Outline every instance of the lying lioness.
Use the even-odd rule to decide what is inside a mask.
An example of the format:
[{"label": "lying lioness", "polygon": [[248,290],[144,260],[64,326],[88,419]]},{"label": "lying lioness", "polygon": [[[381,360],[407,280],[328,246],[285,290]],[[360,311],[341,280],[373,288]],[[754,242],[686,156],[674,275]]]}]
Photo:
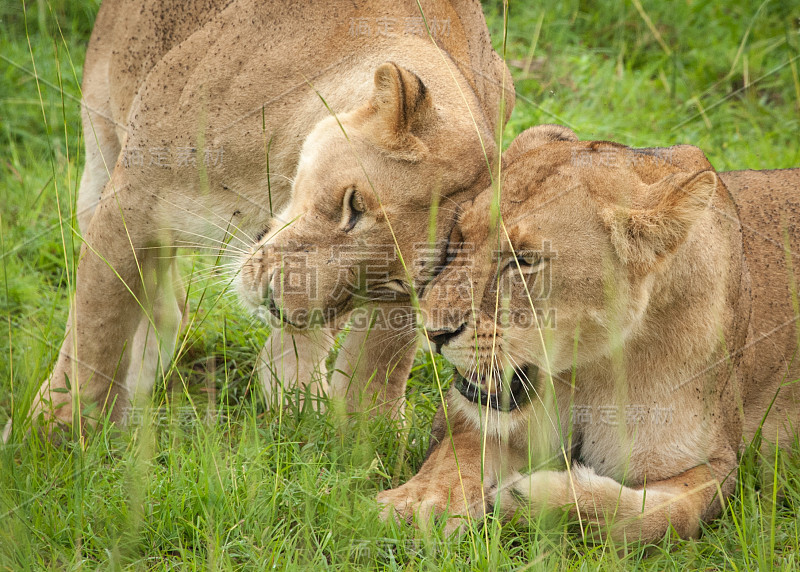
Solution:
[{"label": "lying lioness", "polygon": [[408,518],[416,512],[479,516],[495,507],[505,516],[524,506],[531,514],[545,508],[564,508],[593,533],[609,531],[614,539],[657,541],[672,527],[682,537],[697,536],[701,523],[720,513],[722,500],[734,490],[738,452],[762,428],[764,440],[786,444],[800,419],[797,309],[793,305],[800,264],[800,170],[716,173],[699,149],[687,145],[661,149],[634,149],[608,142],[579,142],[569,129],[542,125],[522,133],[506,153],[499,219],[493,213],[496,192],[489,188],[466,207],[451,238],[450,264],[426,288],[423,304],[428,334],[457,369],[445,410],[437,415],[431,452],[418,474],[402,487],[384,492],[378,498]]},{"label": "lying lioness", "polygon": [[[467,199],[481,181],[486,185],[497,153],[493,138],[513,108],[513,86],[507,68],[492,48],[478,0],[313,2],[104,0],[97,19],[84,66],[83,113],[86,161],[79,197],[79,225],[85,241],[78,268],[74,303],[58,360],[34,403],[34,413],[70,423],[77,390],[81,400],[114,407],[110,419],[120,420],[133,394],[148,391],[159,373],[167,369],[186,307],[184,290],[174,262],[175,248],[188,245],[245,256],[241,288],[249,305],[267,307],[291,325],[270,340],[265,356],[266,383],[306,384],[331,345],[323,334],[304,335],[309,322],[290,310],[324,305],[338,286],[334,312],[323,313],[322,324],[336,323],[352,311],[354,293],[378,303],[392,291],[395,306],[408,310],[410,289],[422,285],[439,259],[420,247],[429,237],[431,203],[441,203],[432,243],[448,235],[454,221],[452,201]],[[368,327],[354,327],[335,369],[356,386],[369,385],[379,401],[401,401],[415,346],[411,320],[386,323],[369,323],[379,334],[367,337]],[[317,270],[312,291],[272,294],[290,274],[260,267],[265,243],[274,242],[281,253],[296,247]],[[380,276],[363,291],[341,279],[376,261],[385,263]],[[276,310],[285,297],[288,310]]]}]

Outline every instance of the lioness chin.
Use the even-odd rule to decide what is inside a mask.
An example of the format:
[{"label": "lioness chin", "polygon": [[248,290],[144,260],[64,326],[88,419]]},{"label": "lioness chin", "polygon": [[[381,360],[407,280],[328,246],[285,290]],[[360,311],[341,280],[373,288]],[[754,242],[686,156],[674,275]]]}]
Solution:
[{"label": "lioness chin", "polygon": [[[475,0],[394,1],[313,3],[309,2],[104,0],[97,19],[84,66],[83,117],[87,161],[80,186],[78,223],[84,240],[66,335],[50,378],[40,387],[31,415],[70,424],[75,402],[98,404],[115,421],[122,421],[135,395],[146,395],[158,376],[167,372],[187,310],[185,290],[175,262],[176,247],[189,246],[233,256],[241,297],[251,309],[282,307],[275,331],[263,353],[265,386],[308,386],[317,373],[315,391],[326,391],[325,374],[318,375],[332,341],[332,331],[311,331],[311,322],[296,318],[300,310],[323,310],[323,325],[334,328],[357,306],[352,288],[331,297],[341,275],[351,276],[367,265],[387,260],[381,279],[359,294],[369,312],[385,303],[410,317],[409,292],[426,281],[437,256],[419,256],[415,247],[433,233],[432,246],[440,245],[453,225],[452,208],[442,208],[436,221],[429,218],[430,204],[464,200],[487,180],[498,155],[493,139],[513,108],[513,85],[507,68],[492,48],[479,2]],[[362,390],[378,408],[399,411],[416,343],[411,319],[388,321],[378,316],[348,335],[336,366],[335,388],[356,409]],[[302,254],[307,267],[317,268],[313,291],[282,289],[282,276],[293,285],[293,258],[276,274],[272,252]],[[373,27],[388,22],[417,22],[415,28],[399,24],[389,33],[363,33],[364,21]],[[384,301],[387,289],[396,295],[392,302]]]},{"label": "lioness chin", "polygon": [[456,378],[435,421],[430,453],[418,474],[403,486],[379,494],[388,514],[442,513],[478,518],[495,509],[503,516],[563,508],[589,532],[613,537],[617,541],[658,541],[672,528],[681,538],[698,536],[701,523],[715,517],[735,486],[738,453],[761,429],[764,440],[787,444],[800,419],[797,352],[798,318],[792,305],[800,250],[800,170],[716,173],[698,148],[685,145],[662,149],[634,149],[608,142],[580,142],[570,130],[556,126],[539,126],[522,133],[506,152],[498,221],[492,220],[493,189],[488,189],[465,207],[451,238],[450,263],[428,286],[422,303],[429,337],[456,368]]}]

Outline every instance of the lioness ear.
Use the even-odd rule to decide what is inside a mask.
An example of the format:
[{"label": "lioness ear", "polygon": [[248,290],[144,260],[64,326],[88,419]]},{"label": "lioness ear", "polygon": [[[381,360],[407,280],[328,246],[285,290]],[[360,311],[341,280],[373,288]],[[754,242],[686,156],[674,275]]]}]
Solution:
[{"label": "lioness ear", "polygon": [[517,136],[503,155],[504,161],[508,162],[512,161],[517,157],[530,150],[541,145],[558,141],[579,141],[577,135],[570,129],[561,125],[551,124],[543,124],[530,127]]},{"label": "lioness ear", "polygon": [[421,127],[431,111],[431,98],[422,80],[413,73],[389,61],[379,66],[374,75],[374,89],[370,102],[370,106],[374,114],[373,134],[380,144],[387,148],[395,155],[407,160],[416,161],[421,159],[427,151],[427,147],[413,132]]},{"label": "lioness ear", "polygon": [[610,231],[612,243],[620,258],[627,264],[647,272],[666,256],[674,251],[684,242],[693,224],[702,217],[710,203],[717,185],[717,175],[712,169],[689,174],[685,173],[673,174],[648,186],[644,201],[648,205],[642,208],[615,206],[605,209],[601,214]]}]

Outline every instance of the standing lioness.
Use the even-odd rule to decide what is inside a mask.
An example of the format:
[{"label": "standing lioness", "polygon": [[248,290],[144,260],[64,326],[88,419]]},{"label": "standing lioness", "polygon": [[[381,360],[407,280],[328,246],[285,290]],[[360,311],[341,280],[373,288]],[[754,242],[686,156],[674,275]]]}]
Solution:
[{"label": "standing lioness", "polygon": [[[720,513],[722,499],[734,491],[738,452],[763,427],[764,440],[789,444],[800,419],[798,344],[797,286],[800,248],[800,170],[716,173],[699,149],[687,145],[663,149],[634,149],[608,142],[580,142],[568,129],[543,125],[524,132],[506,152],[501,204],[493,221],[495,191],[489,188],[464,209],[451,241],[451,262],[427,287],[423,304],[429,336],[458,370],[447,406],[448,433],[440,414],[431,453],[417,476],[401,487],[382,493],[380,498],[408,517],[420,510],[479,516],[494,505],[505,515],[517,509],[565,508],[593,532],[608,525],[615,539],[656,541],[672,527],[683,537],[698,535],[700,523]],[[538,470],[549,461],[563,470]]]},{"label": "standing lioness", "polygon": [[[497,154],[493,138],[513,107],[513,88],[508,70],[491,46],[478,1],[264,2],[255,0],[157,1],[105,0],[100,10],[85,61],[83,121],[87,159],[79,194],[79,221],[84,240],[66,336],[50,379],[43,384],[33,411],[69,423],[74,397],[106,406],[116,403],[110,418],[119,420],[133,394],[150,389],[158,373],[167,368],[186,306],[174,259],[175,248],[185,244],[217,249],[230,244],[235,254],[250,250],[259,256],[273,246],[281,253],[296,247],[318,271],[313,290],[290,302],[312,308],[339,285],[338,277],[355,273],[374,257],[387,259],[381,278],[362,297],[380,302],[390,290],[396,309],[408,309],[408,291],[423,281],[438,257],[415,258],[416,245],[427,241],[432,201],[441,204],[434,240],[449,234],[453,218],[451,204],[486,183]],[[336,369],[355,386],[368,385],[379,401],[401,401],[415,345],[411,320],[382,323],[378,317],[368,324],[379,334],[367,337],[368,327],[354,327]],[[327,350],[329,337],[304,334],[309,322],[276,311],[291,327],[272,338],[264,357],[280,382],[305,384]],[[268,280],[275,268],[252,270],[258,261],[246,255],[242,289],[249,304],[277,308]],[[342,318],[355,306],[339,291],[335,314],[325,314],[327,321]],[[503,92],[508,98],[501,118]]]}]

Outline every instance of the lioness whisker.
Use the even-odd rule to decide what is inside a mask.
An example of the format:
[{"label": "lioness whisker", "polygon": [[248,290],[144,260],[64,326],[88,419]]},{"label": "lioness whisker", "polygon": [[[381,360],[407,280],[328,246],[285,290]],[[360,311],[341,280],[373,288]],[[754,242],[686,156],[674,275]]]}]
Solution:
[{"label": "lioness whisker", "polygon": [[188,240],[179,238],[176,241],[175,247],[180,247],[183,242],[189,247],[195,248],[200,245],[209,246],[209,243],[219,245],[221,251],[231,248],[238,252],[245,253],[249,252],[251,245],[229,231],[225,231],[226,235],[231,239],[235,238],[241,242],[246,248],[235,246],[229,240],[212,237],[185,229],[180,229],[173,227],[164,227],[163,230],[171,231],[176,233],[193,236],[202,239],[198,242],[194,243]]},{"label": "lioness whisker", "polygon": [[[190,195],[183,193],[182,197],[200,206],[222,221],[227,226],[223,227],[208,218],[204,217],[199,214],[179,205],[174,204],[162,197],[164,201],[171,205],[212,225],[226,233],[234,236],[236,236],[227,229],[233,227],[236,231],[241,233],[251,242],[255,242],[254,238],[244,231],[234,223],[231,218],[227,218],[210,209],[204,204]],[[235,237],[244,244],[248,245],[242,238]]]}]

